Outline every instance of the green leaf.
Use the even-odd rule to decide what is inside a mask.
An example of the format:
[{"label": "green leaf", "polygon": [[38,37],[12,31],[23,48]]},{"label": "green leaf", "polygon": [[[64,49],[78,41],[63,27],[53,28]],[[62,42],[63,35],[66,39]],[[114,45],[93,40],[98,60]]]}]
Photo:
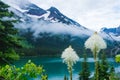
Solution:
[{"label": "green leaf", "polygon": [[115,61],[119,63],[120,63],[120,54],[119,54],[115,56]]}]

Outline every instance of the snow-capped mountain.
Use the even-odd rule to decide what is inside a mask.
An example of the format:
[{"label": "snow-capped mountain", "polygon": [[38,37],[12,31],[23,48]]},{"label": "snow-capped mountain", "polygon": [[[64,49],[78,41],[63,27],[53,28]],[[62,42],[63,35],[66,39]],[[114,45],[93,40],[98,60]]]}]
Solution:
[{"label": "snow-capped mountain", "polygon": [[[28,42],[32,44],[35,48],[27,51],[30,53],[28,54],[32,53],[28,51],[32,51],[31,50],[35,53],[42,53],[46,54],[51,53],[56,55],[56,53],[61,53],[63,49],[70,45],[74,46],[74,47],[78,52],[79,50],[80,46],[82,50],[83,47],[85,39],[87,39],[91,34],[92,36],[93,31],[86,28],[75,21],[62,14],[58,9],[54,7],[50,7],[49,9],[45,10],[39,7],[32,3],[26,2],[21,5],[18,3],[22,2],[19,0],[17,0],[21,2],[17,3],[13,3],[13,1],[8,0],[7,4],[11,6],[10,7],[9,9],[14,12],[17,17],[18,15],[18,19],[22,22],[15,24],[15,27],[20,29],[20,34],[23,38],[24,36]],[[81,49],[81,53],[82,51]],[[26,51],[25,53],[27,53]]]},{"label": "snow-capped mountain", "polygon": [[[69,18],[60,12],[57,8],[53,7],[48,8],[50,9],[45,10],[32,3],[31,3],[27,0],[25,0],[23,3],[22,0],[9,0],[6,2],[4,2],[10,6],[9,10],[13,11],[18,18],[21,22],[16,24],[15,23],[15,27],[20,29],[20,35],[21,35],[26,38],[28,42],[35,46],[35,51],[38,51],[35,53],[50,53],[48,52],[55,53],[59,53],[65,48],[69,45],[72,45],[75,49],[76,51],[80,53],[81,53],[84,47],[84,43],[87,38],[95,32],[81,25],[75,21]],[[107,32],[105,28],[103,29],[102,29],[100,33],[99,33],[102,37],[108,41],[112,41],[111,36],[117,41],[120,41],[120,36],[118,35],[120,32],[119,28],[116,29],[116,33],[114,35],[109,32],[112,30],[107,30]],[[80,48],[81,48],[81,52],[80,52]],[[51,49],[54,48],[55,50]],[[5,1],[3,0],[2,0],[3,2]],[[116,36],[117,33],[118,36]],[[114,33],[114,30],[113,31]],[[109,33],[111,34],[108,34]],[[34,52],[34,49],[33,50]],[[49,50],[46,50],[47,49]],[[51,51],[52,50],[54,51]]]},{"label": "snow-capped mountain", "polygon": [[25,13],[32,15],[40,16],[48,12],[46,11],[41,8],[40,8],[33,4],[29,4],[27,7],[23,8],[21,8],[27,10]]},{"label": "snow-capped mountain", "polygon": [[47,11],[50,11],[50,15],[47,17],[54,21],[56,21],[68,24],[68,25],[71,24],[71,25],[82,26],[80,24],[76,22],[62,14],[59,10],[54,7],[49,8]]},{"label": "snow-capped mountain", "polygon": [[120,36],[120,26],[116,27],[118,28],[103,28],[100,30],[108,34],[112,33],[113,34],[117,36]]},{"label": "snow-capped mountain", "polygon": [[100,32],[103,33],[103,34],[109,36],[105,38],[108,38],[110,40],[119,41],[120,43],[120,26],[119,26],[115,28],[105,28],[107,27],[102,28]]},{"label": "snow-capped mountain", "polygon": [[[45,10],[32,3],[31,3],[26,0],[25,1],[25,3],[20,2],[22,1],[20,0],[16,0],[19,2],[17,3],[16,1],[16,3],[12,1],[6,3],[9,5],[10,5],[10,10],[14,12],[19,18],[23,23],[20,23],[20,26],[17,23],[17,27],[22,27],[21,26],[21,24],[24,24],[24,27],[29,28],[30,28],[35,31],[35,34],[39,34],[39,33],[47,31],[49,33],[53,33],[58,34],[60,33],[65,34],[69,34],[73,36],[79,36],[83,37],[87,36],[87,37],[91,35],[94,32],[90,30],[81,25],[75,21],[67,17],[61,13],[58,9],[54,7],[50,7],[49,9]],[[51,29],[48,29],[48,25],[49,27]],[[21,6],[20,3],[22,3],[22,4]],[[41,28],[38,28],[39,27]]]},{"label": "snow-capped mountain", "polygon": [[[69,31],[71,32],[72,30],[70,29],[73,29],[73,32],[77,33],[77,36],[81,34],[85,36],[85,35],[89,36],[94,33],[93,32],[93,31],[86,28],[75,21],[62,14],[58,9],[54,7],[50,7],[49,9],[45,10],[39,7],[35,4],[31,3],[27,0],[24,0],[24,3],[23,0],[1,0],[6,3],[11,6],[10,10],[14,12],[20,19],[20,20],[26,24],[31,22],[32,26],[30,27],[30,24],[29,25],[30,29],[33,26],[34,28],[33,24],[39,23],[40,22],[39,26],[44,24],[48,26],[52,26],[51,28],[55,28],[53,26],[59,26],[57,27],[60,31],[61,30],[65,29],[65,27],[68,26],[70,27],[68,29],[67,27],[66,30],[61,32],[65,32],[69,33]],[[109,28],[111,29],[103,28],[101,29],[100,34],[101,35],[104,37],[102,38],[109,39],[111,40],[109,36],[110,35],[117,39],[117,41],[118,41],[120,33],[120,27],[116,28]],[[52,31],[51,29],[50,33]],[[65,26],[63,27],[60,26]],[[60,28],[64,28],[63,29],[62,29]],[[47,31],[49,32],[48,29]],[[58,24],[55,24],[56,23]]]},{"label": "snow-capped mountain", "polygon": [[47,21],[54,22],[59,22],[71,25],[82,26],[80,24],[73,20],[69,18],[62,14],[59,10],[54,7],[50,7],[49,9],[45,10],[32,3],[31,4],[28,0],[24,0],[24,3],[23,0],[11,0],[13,1],[7,0],[3,0],[3,2],[7,3],[9,5],[13,8],[19,11],[19,12],[23,12],[22,13],[27,15],[29,17],[40,19],[49,20]]}]

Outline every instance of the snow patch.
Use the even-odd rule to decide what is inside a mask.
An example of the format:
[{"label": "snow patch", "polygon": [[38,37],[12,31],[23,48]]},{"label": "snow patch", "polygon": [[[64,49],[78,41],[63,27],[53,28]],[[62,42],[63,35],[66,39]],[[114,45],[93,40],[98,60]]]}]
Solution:
[{"label": "snow patch", "polygon": [[108,33],[108,34],[104,32],[100,32],[99,34],[105,39],[113,41],[113,40],[118,41],[120,41],[120,36],[116,36],[116,35],[112,33]]},{"label": "snow patch", "polygon": [[42,16],[45,18],[43,19],[48,20],[48,16],[50,15],[50,11],[46,11],[48,12]]},{"label": "snow patch", "polygon": [[34,18],[38,18],[36,19],[40,18],[44,18],[44,20],[49,20],[48,17],[50,15],[50,11],[46,11],[48,12],[46,13],[41,16],[33,15],[27,14],[29,17]]}]

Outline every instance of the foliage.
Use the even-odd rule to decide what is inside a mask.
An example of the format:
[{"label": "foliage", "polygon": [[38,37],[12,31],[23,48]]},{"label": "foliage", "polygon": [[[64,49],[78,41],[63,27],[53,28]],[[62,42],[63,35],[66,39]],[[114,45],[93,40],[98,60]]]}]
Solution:
[{"label": "foliage", "polygon": [[115,56],[115,61],[119,63],[120,63],[120,54],[119,54]]},{"label": "foliage", "polygon": [[18,48],[22,47],[22,44],[20,43],[21,39],[18,35],[18,32],[16,28],[14,28],[13,22],[14,24],[17,20],[14,19],[14,14],[8,10],[9,6],[5,4],[0,0],[0,61],[2,62],[3,59],[15,59],[15,60],[19,58],[18,54],[17,54],[15,49]]},{"label": "foliage", "polygon": [[79,74],[79,80],[89,80],[90,73],[88,64],[87,59],[87,55],[85,54],[82,56],[84,57],[84,61],[82,63],[82,70]]},{"label": "foliage", "polygon": [[99,78],[102,80],[108,80],[109,78],[109,74],[108,69],[109,71],[109,65],[106,59],[106,55],[103,53],[101,56],[101,62],[99,64],[98,71],[99,69],[98,73],[99,71]]},{"label": "foliage", "polygon": [[1,67],[0,68],[0,77],[4,78],[6,80],[29,80],[31,78],[37,78],[39,75],[41,77],[40,80],[47,80],[47,75],[44,75],[45,70],[44,70],[42,66],[38,66],[34,64],[34,63],[29,60],[23,67],[19,68],[18,68],[15,66],[5,65],[7,66]]},{"label": "foliage", "polygon": [[113,66],[110,68],[110,72],[109,79],[112,80],[117,80],[115,76],[115,70]]}]

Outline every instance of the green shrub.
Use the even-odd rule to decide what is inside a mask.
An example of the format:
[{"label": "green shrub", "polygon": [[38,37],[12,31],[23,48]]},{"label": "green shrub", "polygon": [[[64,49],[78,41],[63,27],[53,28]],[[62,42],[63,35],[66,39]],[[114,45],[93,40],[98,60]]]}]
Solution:
[{"label": "green shrub", "polygon": [[13,66],[7,65],[3,67],[0,67],[0,78],[4,78],[4,80],[29,80],[31,78],[37,78],[39,75],[40,79],[41,80],[47,80],[47,75],[43,74],[45,73],[45,71],[42,66],[38,66],[34,64],[34,63],[29,60],[23,67],[19,68],[18,68],[15,66]]},{"label": "green shrub", "polygon": [[120,63],[120,54],[119,54],[115,56],[115,61],[119,63]]}]

